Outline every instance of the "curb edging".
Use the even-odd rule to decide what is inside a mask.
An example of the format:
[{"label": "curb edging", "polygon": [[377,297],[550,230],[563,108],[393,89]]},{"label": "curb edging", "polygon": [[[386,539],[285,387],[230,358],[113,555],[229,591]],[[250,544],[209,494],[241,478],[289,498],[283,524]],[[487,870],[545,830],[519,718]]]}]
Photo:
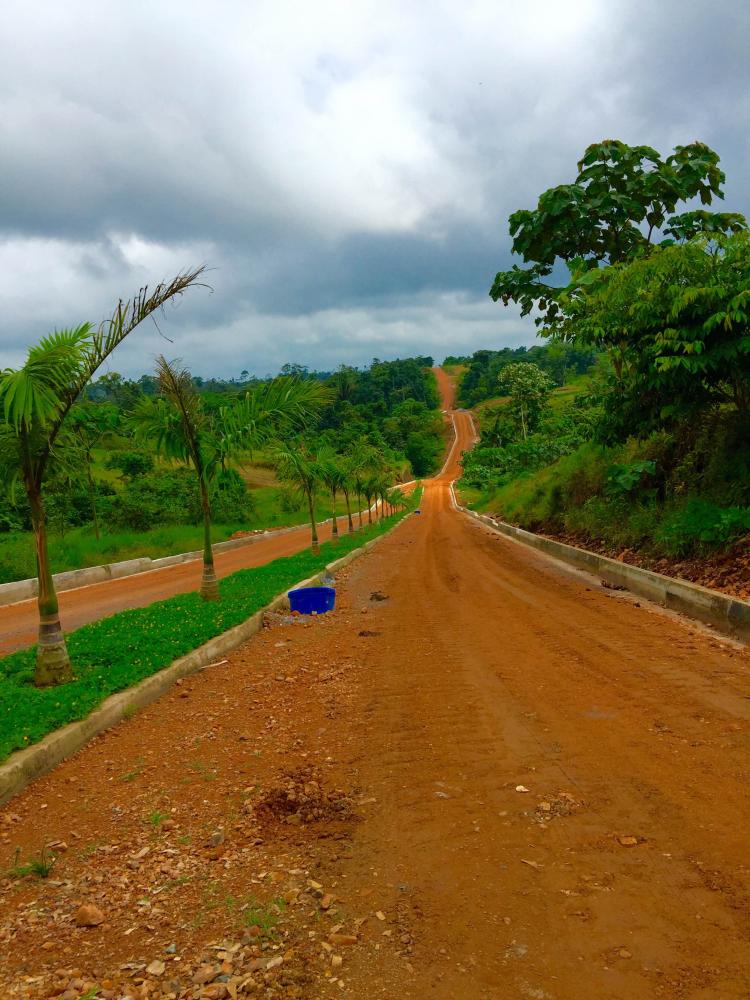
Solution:
[{"label": "curb edging", "polygon": [[94,737],[113,727],[135,711],[146,707],[164,694],[179,680],[217,664],[216,660],[239,646],[262,629],[264,613],[289,606],[288,591],[318,583],[325,573],[335,574],[389,535],[413,515],[408,511],[398,522],[380,535],[325,566],[319,573],[288,588],[245,621],[217,636],[133,686],[111,695],[85,717],[48,734],[36,744],[14,752],[0,767],[0,808],[37,778],[42,776],[82,748]]},{"label": "curb edging", "polygon": [[[111,563],[65,571],[52,575],[57,592],[63,592],[95,584],[107,582],[133,575],[156,571],[176,565],[197,560],[203,557],[203,549],[198,549],[153,559],[147,556]],[[212,544],[213,553],[220,553],[271,539],[303,529],[309,525],[303,523],[280,528],[267,529],[259,533]],[[32,599],[38,596],[38,581],[36,577],[0,584],[0,607]],[[323,525],[332,523],[331,517],[317,523]],[[339,520],[347,516],[338,515]]]},{"label": "curb edging", "polygon": [[598,576],[607,583],[622,587],[661,606],[709,625],[728,636],[750,644],[750,603],[702,586],[619,561],[581,548],[557,541],[478,513],[460,505],[456,499],[453,484],[451,484],[452,499],[456,509],[502,534],[563,562]]}]

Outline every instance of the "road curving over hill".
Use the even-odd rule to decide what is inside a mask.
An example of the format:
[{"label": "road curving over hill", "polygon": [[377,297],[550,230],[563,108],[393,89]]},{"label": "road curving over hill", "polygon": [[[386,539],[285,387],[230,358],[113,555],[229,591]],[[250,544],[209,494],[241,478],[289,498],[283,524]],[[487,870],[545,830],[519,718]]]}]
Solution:
[{"label": "road curving over hill", "polygon": [[[49,996],[71,976],[76,984],[106,980],[115,997],[134,984],[130,996],[234,996],[230,987],[261,997],[409,1000],[745,1000],[750,994],[750,876],[747,819],[750,802],[750,660],[747,651],[657,610],[600,588],[453,510],[449,487],[473,432],[469,414],[454,413],[458,444],[442,473],[427,484],[421,510],[341,575],[335,614],[302,625],[280,621],[201,675],[100,739],[23,793],[0,817],[3,841],[26,858],[55,838],[77,846],[60,857],[57,883],[0,889],[0,982],[10,993]],[[276,907],[273,934],[248,931],[241,906]],[[73,913],[81,901],[101,908],[103,922],[94,929],[76,927]],[[439,375],[445,403],[452,403],[449,384]],[[147,816],[169,816],[162,829]]]}]

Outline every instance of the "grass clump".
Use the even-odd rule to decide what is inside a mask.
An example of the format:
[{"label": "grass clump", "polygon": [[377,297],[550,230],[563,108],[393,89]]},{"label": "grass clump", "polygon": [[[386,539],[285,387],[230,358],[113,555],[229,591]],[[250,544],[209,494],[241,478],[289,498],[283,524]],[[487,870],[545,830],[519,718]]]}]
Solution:
[{"label": "grass clump", "polygon": [[22,863],[20,861],[20,848],[16,852],[13,864],[8,871],[8,877],[18,880],[31,877],[42,879],[48,878],[56,864],[56,858],[44,848],[39,856]]}]

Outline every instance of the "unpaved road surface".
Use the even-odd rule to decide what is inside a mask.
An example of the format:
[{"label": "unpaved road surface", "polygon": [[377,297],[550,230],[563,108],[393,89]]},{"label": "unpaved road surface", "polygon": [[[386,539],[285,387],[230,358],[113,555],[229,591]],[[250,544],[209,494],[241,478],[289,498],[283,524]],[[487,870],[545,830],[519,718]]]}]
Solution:
[{"label": "unpaved road surface", "polygon": [[[175,595],[199,589],[203,562],[197,559],[174,566],[61,592],[58,596],[63,627],[66,632],[129,608],[142,607]],[[215,554],[216,575],[221,578],[242,569],[258,566],[280,557],[295,554],[310,545],[310,526],[301,526],[298,530],[278,535],[224,552]],[[0,657],[37,641],[38,611],[36,598],[0,607]],[[331,540],[331,524],[319,525],[320,542]],[[346,517],[338,519],[339,531],[346,531]]]},{"label": "unpaved road surface", "polygon": [[[750,994],[750,854],[747,827],[750,779],[750,660],[745,650],[577,577],[450,509],[448,483],[456,469],[452,466],[428,486],[422,509],[342,575],[335,613],[307,623],[276,621],[219,666],[198,675],[43,778],[3,811],[0,854],[30,856],[52,840],[65,841],[50,879],[0,882],[0,981],[9,995],[78,997],[96,983],[105,996],[363,998],[459,1000],[745,1000]],[[101,908],[101,924],[77,928],[73,917],[81,902]],[[472,435],[468,415],[455,414],[460,445]]]}]

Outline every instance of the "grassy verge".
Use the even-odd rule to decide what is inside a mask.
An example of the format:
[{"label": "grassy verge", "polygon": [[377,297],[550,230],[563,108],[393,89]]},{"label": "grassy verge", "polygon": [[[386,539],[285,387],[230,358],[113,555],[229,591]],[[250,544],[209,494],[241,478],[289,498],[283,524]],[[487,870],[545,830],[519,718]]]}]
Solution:
[{"label": "grassy verge", "polygon": [[[203,529],[201,525],[177,525],[160,525],[146,532],[124,530],[103,533],[97,540],[90,525],[69,529],[64,536],[54,535],[50,541],[50,556],[54,573],[62,572],[142,557],[158,558],[203,548]],[[248,522],[212,525],[214,542],[224,541],[237,531],[264,530],[307,523],[307,509],[286,511],[281,508],[278,488],[264,487],[252,491],[255,502],[255,514]],[[0,584],[34,577],[36,573],[33,535],[29,532],[13,532],[2,536],[0,555]],[[318,500],[318,513],[321,518],[330,517],[330,498],[322,496]],[[337,513],[345,514],[345,502],[341,498],[337,502]]]},{"label": "grassy verge", "polygon": [[72,682],[52,689],[37,689],[32,685],[35,649],[22,650],[0,660],[0,762],[14,751],[34,743],[50,732],[89,713],[108,696],[133,685],[216,636],[244,621],[293,584],[322,570],[327,563],[347,553],[387,530],[418,504],[421,492],[418,488],[409,499],[407,510],[350,535],[344,535],[338,543],[324,543],[318,556],[307,551],[272,561],[260,567],[240,571],[220,581],[221,602],[203,603],[197,593],[179,595],[143,608],[129,610],[80,628],[67,636],[77,678]]}]

